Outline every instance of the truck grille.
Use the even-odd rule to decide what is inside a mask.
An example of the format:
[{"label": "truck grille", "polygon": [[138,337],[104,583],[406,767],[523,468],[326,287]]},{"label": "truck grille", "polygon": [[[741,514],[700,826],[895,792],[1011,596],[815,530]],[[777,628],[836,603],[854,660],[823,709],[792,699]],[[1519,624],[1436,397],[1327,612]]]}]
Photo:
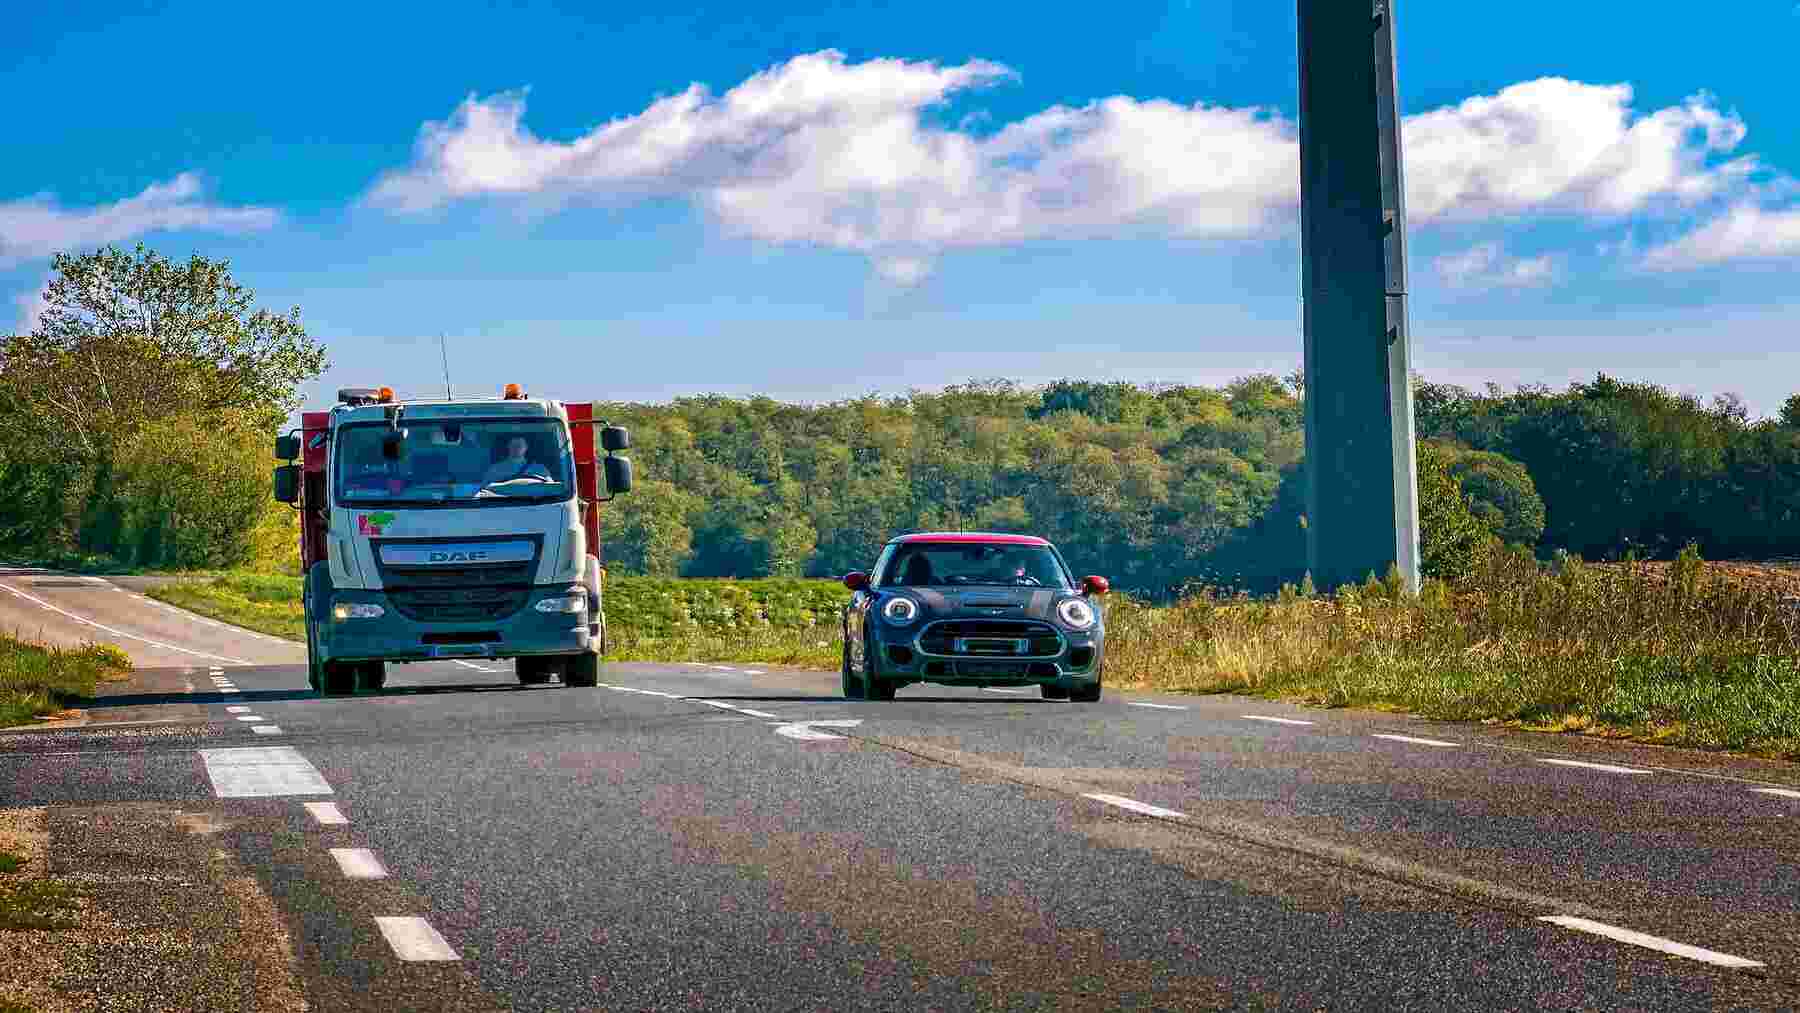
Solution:
[{"label": "truck grille", "polygon": [[960,657],[1053,657],[1061,653],[1064,643],[1055,628],[1041,621],[969,619],[940,621],[928,625],[919,638],[919,648],[927,654]]},{"label": "truck grille", "polygon": [[505,619],[523,608],[530,596],[530,588],[484,587],[458,588],[410,588],[389,590],[389,597],[397,610],[407,618],[422,622],[491,622]]}]

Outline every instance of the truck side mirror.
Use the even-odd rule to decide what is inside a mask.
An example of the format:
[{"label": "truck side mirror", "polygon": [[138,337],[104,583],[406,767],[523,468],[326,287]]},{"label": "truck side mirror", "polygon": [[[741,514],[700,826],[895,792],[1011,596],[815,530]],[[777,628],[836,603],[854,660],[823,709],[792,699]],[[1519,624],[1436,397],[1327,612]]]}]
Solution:
[{"label": "truck side mirror", "polygon": [[292,505],[299,500],[301,466],[289,464],[275,468],[273,473],[274,483],[274,497],[277,501]]},{"label": "truck side mirror", "polygon": [[609,456],[604,459],[604,467],[607,489],[610,495],[616,496],[630,491],[632,484],[632,467],[629,459]]},{"label": "truck side mirror", "polygon": [[606,426],[601,429],[601,441],[603,450],[609,453],[625,450],[631,447],[630,434],[628,428],[617,426]]},{"label": "truck side mirror", "polygon": [[280,460],[289,461],[293,460],[299,456],[301,451],[301,441],[298,435],[287,435],[285,436],[277,436],[275,443],[275,457]]}]

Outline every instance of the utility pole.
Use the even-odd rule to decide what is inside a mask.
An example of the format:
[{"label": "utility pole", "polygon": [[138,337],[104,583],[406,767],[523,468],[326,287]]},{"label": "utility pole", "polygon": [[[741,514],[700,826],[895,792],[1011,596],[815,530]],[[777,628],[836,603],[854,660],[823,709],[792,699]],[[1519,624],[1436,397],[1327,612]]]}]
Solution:
[{"label": "utility pole", "polygon": [[1303,261],[1307,556],[1315,584],[1325,590],[1397,567],[1409,592],[1419,588],[1419,551],[1416,473],[1406,290],[1404,179],[1396,86],[1394,0],[1298,0],[1302,242]]}]

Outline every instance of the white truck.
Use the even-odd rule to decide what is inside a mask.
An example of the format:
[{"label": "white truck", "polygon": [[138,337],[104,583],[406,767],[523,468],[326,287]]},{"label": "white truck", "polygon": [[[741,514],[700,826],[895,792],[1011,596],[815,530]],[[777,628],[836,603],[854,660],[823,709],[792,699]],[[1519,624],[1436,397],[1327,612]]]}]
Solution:
[{"label": "white truck", "polygon": [[[631,463],[615,453],[630,447],[629,431],[595,421],[591,404],[534,399],[510,383],[498,399],[397,401],[391,388],[340,390],[334,408],[302,413],[301,426],[276,441],[275,497],[298,508],[310,685],[323,695],[376,691],[384,685],[387,664],[447,659],[513,659],[519,683],[594,686],[607,638],[599,539],[599,505],[631,489]],[[597,459],[595,427],[606,456]]]}]

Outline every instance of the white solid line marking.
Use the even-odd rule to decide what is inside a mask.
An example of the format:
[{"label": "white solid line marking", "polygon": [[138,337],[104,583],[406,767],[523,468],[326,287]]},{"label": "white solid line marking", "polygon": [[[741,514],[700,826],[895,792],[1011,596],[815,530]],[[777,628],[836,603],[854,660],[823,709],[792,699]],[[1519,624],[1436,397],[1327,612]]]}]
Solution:
[{"label": "white solid line marking", "polygon": [[1145,815],[1167,818],[1186,819],[1186,815],[1180,812],[1159,807],[1120,796],[1101,793],[1086,793],[1083,797]]},{"label": "white solid line marking", "polygon": [[1760,962],[1697,947],[1642,933],[1573,916],[1542,916],[1539,920],[1553,923],[1563,927],[1586,932],[1623,942],[1724,967],[1761,967],[1766,965]]},{"label": "white solid line marking", "polygon": [[223,687],[218,689],[218,692],[226,694],[235,694],[241,692],[240,690],[234,687]]},{"label": "white solid line marking", "polygon": [[1310,726],[1315,723],[1311,721],[1259,715],[1252,715],[1246,714],[1241,717],[1248,719],[1297,726]]},{"label": "white solid line marking", "polygon": [[460,956],[424,918],[409,917],[379,916],[375,919],[381,932],[399,959],[406,961],[460,961]]},{"label": "white solid line marking", "polygon": [[335,826],[348,825],[349,821],[343,814],[337,804],[332,802],[308,802],[303,804],[306,810],[319,824],[327,826]]},{"label": "white solid line marking", "polygon": [[765,674],[764,670],[755,670],[745,670],[744,674],[753,676]]},{"label": "white solid line marking", "polygon": [[313,765],[292,747],[241,747],[235,748],[199,750],[217,797],[226,798],[296,795],[329,795],[334,793],[330,785]]},{"label": "white solid line marking", "polygon": [[737,708],[738,712],[753,717],[765,719],[779,719],[779,716],[764,712],[747,708]]},{"label": "white solid line marking", "polygon": [[1800,799],[1800,791],[1796,791],[1787,789],[1771,788],[1758,788],[1751,791],[1770,795]]},{"label": "white solid line marking", "polygon": [[341,871],[347,878],[358,879],[378,879],[387,877],[388,873],[369,848],[330,848],[330,853],[337,862]]},{"label": "white solid line marking", "polygon": [[200,658],[207,658],[240,665],[251,664],[246,661],[189,649],[165,643],[110,627],[67,611],[8,585],[0,583],[0,589],[64,616],[74,621],[117,636]]},{"label": "white solid line marking", "polygon": [[225,707],[226,713],[240,714],[249,712],[252,708],[248,706],[240,705],[235,705]]},{"label": "white solid line marking", "polygon": [[236,717],[236,721],[245,722],[260,722],[264,720],[260,717],[252,714],[241,714]]},{"label": "white solid line marking", "polygon": [[1375,733],[1372,737],[1398,742],[1438,747],[1457,747],[1461,744],[1446,741],[1389,734]]},{"label": "white solid line marking", "polygon": [[1597,770],[1606,772],[1626,774],[1645,774],[1651,772],[1647,770],[1606,764],[1551,758],[1539,758],[1539,762],[1562,766]]},{"label": "white solid line marking", "polygon": [[252,726],[251,731],[257,734],[269,735],[282,734],[282,730],[279,726],[270,724],[260,724]]},{"label": "white solid line marking", "polygon": [[1002,694],[1022,694],[1029,693],[1031,690],[1016,688],[986,687],[981,687],[983,692]]},{"label": "white solid line marking", "polygon": [[1146,702],[1128,702],[1129,706],[1157,709],[1181,711],[1189,709],[1184,706],[1162,704]]}]

